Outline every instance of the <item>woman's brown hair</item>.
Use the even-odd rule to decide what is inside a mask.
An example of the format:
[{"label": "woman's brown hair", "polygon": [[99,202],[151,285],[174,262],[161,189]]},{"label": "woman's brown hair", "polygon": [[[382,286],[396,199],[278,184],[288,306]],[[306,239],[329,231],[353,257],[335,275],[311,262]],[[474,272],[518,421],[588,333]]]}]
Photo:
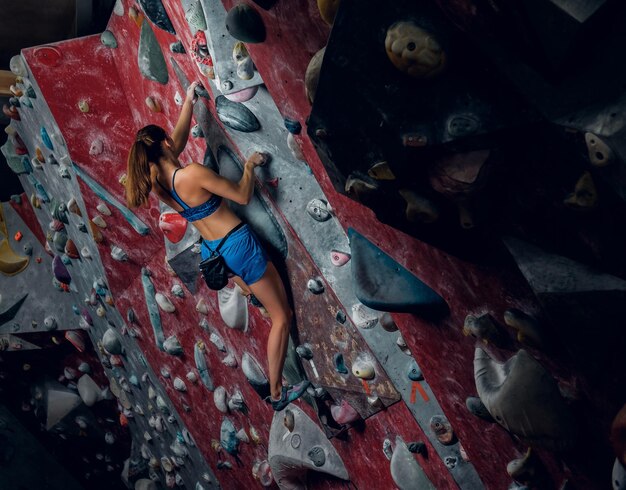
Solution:
[{"label": "woman's brown hair", "polygon": [[136,208],[147,203],[149,194],[152,189],[152,185],[150,169],[150,162],[158,163],[163,154],[161,143],[166,139],[167,135],[164,129],[155,125],[148,125],[138,131],[135,141],[131,147],[128,159],[127,166],[126,197],[128,206],[132,208]]}]

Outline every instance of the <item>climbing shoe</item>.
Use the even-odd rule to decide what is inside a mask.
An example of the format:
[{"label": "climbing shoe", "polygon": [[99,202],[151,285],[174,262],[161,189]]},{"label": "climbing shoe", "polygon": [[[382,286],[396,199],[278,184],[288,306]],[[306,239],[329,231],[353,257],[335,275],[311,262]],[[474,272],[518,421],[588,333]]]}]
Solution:
[{"label": "climbing shoe", "polygon": [[288,405],[303,395],[306,391],[310,384],[309,380],[305,380],[295,385],[283,386],[282,385],[281,396],[277,401],[271,397],[267,397],[275,411],[281,411]]}]

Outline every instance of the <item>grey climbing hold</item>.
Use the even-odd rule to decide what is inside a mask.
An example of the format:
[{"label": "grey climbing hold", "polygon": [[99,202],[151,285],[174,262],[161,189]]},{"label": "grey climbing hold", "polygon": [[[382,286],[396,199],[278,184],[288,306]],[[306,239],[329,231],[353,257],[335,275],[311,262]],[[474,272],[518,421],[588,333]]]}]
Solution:
[{"label": "grey climbing hold", "polygon": [[228,400],[227,405],[230,411],[233,412],[236,410],[238,410],[242,412],[246,412],[246,407],[244,399],[240,390],[236,390],[233,394]]},{"label": "grey climbing hold", "polygon": [[[147,268],[142,268],[142,282],[146,304],[149,314],[150,321],[152,326],[156,345],[161,350],[163,350],[163,344],[165,339],[160,316],[159,308],[155,299],[156,292],[151,280],[150,279],[150,273]],[[130,316],[130,309],[128,314]]]},{"label": "grey climbing hold", "polygon": [[424,442],[418,441],[416,442],[412,442],[407,444],[407,447],[410,452],[415,454],[419,454],[426,455],[426,446]]},{"label": "grey climbing hold", "polygon": [[494,418],[491,415],[482,402],[479,397],[467,397],[466,400],[466,406],[469,411],[474,415],[486,421],[491,422],[495,422]]},{"label": "grey climbing hold", "polygon": [[310,201],[307,205],[306,209],[309,215],[317,221],[322,222],[326,221],[331,218],[330,210],[328,204],[325,200],[315,198]]},{"label": "grey climbing hold", "polygon": [[207,30],[206,20],[202,4],[200,0],[192,0],[190,6],[185,13],[185,17],[189,25],[192,35],[194,35],[198,31],[203,31]]},{"label": "grey climbing hold", "polygon": [[324,47],[314,54],[309,63],[306,70],[304,83],[305,85],[305,92],[310,103],[313,104],[315,97],[319,80],[321,68],[326,47]]},{"label": "grey climbing hold", "polygon": [[46,430],[50,430],[72,412],[76,408],[81,405],[81,397],[71,390],[56,382],[52,382],[47,386],[43,395],[46,405]]},{"label": "grey climbing hold", "polygon": [[105,350],[109,353],[113,355],[119,355],[123,353],[123,348],[119,334],[113,328],[108,328],[104,334],[102,338],[102,344]]},{"label": "grey climbing hold", "polygon": [[[294,430],[286,437],[283,421],[285,411],[275,413],[273,418],[269,436],[268,459],[275,480],[280,489],[288,489],[303,488],[306,480],[306,473],[311,470],[324,473],[345,480],[349,479],[348,473],[339,455],[320,428],[300,409],[294,405],[290,405],[288,409],[294,416]],[[321,462],[321,454],[324,454],[324,461],[319,467],[315,463]],[[315,461],[308,454],[312,448],[315,448],[312,455]],[[293,440],[301,441],[292,445]]]},{"label": "grey climbing hold", "polygon": [[348,232],[352,254],[352,276],[356,296],[362,303],[376,310],[396,312],[409,312],[429,316],[443,313],[447,308],[446,302],[437,293],[359,233],[350,227]]},{"label": "grey climbing hold", "polygon": [[214,402],[218,410],[223,413],[228,413],[227,396],[226,390],[223,386],[219,386],[215,389],[214,394]]},{"label": "grey climbing hold", "polygon": [[175,30],[167,13],[161,0],[139,0],[140,5],[148,18],[158,27],[174,35],[176,34]]},{"label": "grey climbing hold", "polygon": [[260,124],[257,118],[244,104],[231,101],[221,94],[215,99],[216,111],[219,119],[223,124],[232,129],[243,132],[253,132],[260,129]]},{"label": "grey climbing hold", "polygon": [[183,54],[186,52],[184,47],[181,41],[175,41],[177,42],[170,43],[170,50],[172,53]]},{"label": "grey climbing hold", "polygon": [[326,461],[325,453],[323,448],[319,446],[315,446],[308,451],[307,455],[311,460],[315,466],[320,467],[324,465]]},{"label": "grey climbing hold", "polygon": [[416,489],[425,490],[436,490],[413,455],[408,449],[403,440],[398,435],[396,438],[396,446],[393,452],[390,465],[390,469],[393,480],[400,490],[412,490]]},{"label": "grey climbing hold", "polygon": [[317,277],[310,279],[307,284],[307,287],[311,293],[318,295],[323,293],[325,289],[324,284],[321,278],[320,277]]},{"label": "grey climbing hold", "polygon": [[172,335],[166,339],[163,343],[163,348],[167,353],[171,355],[180,356],[184,353],[181,345],[176,336],[177,335]]},{"label": "grey climbing hold", "polygon": [[552,450],[563,450],[573,446],[576,438],[576,426],[573,415],[561,395],[556,382],[544,368],[524,350],[519,351],[505,363],[499,363],[490,358],[484,350],[477,348],[475,352],[474,365],[475,382],[479,397],[489,412],[501,426],[530,444],[542,446]]},{"label": "grey climbing hold", "polygon": [[244,352],[242,359],[242,369],[245,376],[249,383],[262,399],[269,395],[269,383],[266,376],[263,371],[258,362],[250,353]]},{"label": "grey climbing hold", "polygon": [[336,371],[341,374],[348,374],[349,372],[345,364],[343,354],[341,353],[336,353],[333,358]]},{"label": "grey climbing hold", "polygon": [[101,34],[100,39],[101,43],[105,46],[114,49],[118,47],[118,44],[116,39],[112,31],[108,30],[106,30]]},{"label": "grey climbing hold", "polygon": [[167,68],[160,46],[153,32],[149,22],[142,22],[138,53],[138,63],[140,71],[145,78],[163,84],[167,84],[169,79]]},{"label": "grey climbing hold", "polygon": [[93,379],[89,374],[85,374],[80,377],[77,383],[77,387],[80,397],[85,405],[92,406],[97,402],[103,399],[102,392],[99,387]]},{"label": "grey climbing hold", "polygon": [[233,7],[227,14],[225,22],[227,31],[235,38],[246,43],[260,43],[265,41],[266,35],[265,27],[262,19],[258,12],[247,4],[241,3]]},{"label": "grey climbing hold", "polygon": [[453,138],[457,138],[470,135],[478,131],[480,127],[480,121],[477,116],[471,113],[465,113],[463,114],[455,114],[449,118],[446,124],[448,135]]}]

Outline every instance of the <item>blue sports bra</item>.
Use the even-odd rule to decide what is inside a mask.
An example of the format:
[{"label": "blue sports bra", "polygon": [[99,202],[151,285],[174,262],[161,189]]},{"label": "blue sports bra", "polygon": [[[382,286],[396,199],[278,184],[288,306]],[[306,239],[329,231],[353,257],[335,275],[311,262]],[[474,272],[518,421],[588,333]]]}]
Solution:
[{"label": "blue sports bra", "polygon": [[183,210],[178,213],[190,222],[200,220],[213,214],[219,207],[222,201],[222,197],[214,194],[204,203],[194,207],[189,207],[180,197],[175,190],[174,181],[176,173],[181,168],[179,168],[174,171],[172,178],[172,190],[170,191],[162,185],[158,179],[156,180],[160,187],[172,197],[183,209]]}]

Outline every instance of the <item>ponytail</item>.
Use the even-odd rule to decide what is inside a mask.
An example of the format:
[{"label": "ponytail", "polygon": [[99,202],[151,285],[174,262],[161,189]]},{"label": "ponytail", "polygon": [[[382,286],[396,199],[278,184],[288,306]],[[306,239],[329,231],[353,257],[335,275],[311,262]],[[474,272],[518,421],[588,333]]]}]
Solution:
[{"label": "ponytail", "polygon": [[127,165],[126,197],[129,208],[136,208],[148,203],[149,195],[152,189],[152,184],[150,168],[150,162],[158,163],[163,154],[161,143],[167,136],[164,130],[158,126],[150,125],[143,128],[137,133],[137,137],[130,150]]}]

